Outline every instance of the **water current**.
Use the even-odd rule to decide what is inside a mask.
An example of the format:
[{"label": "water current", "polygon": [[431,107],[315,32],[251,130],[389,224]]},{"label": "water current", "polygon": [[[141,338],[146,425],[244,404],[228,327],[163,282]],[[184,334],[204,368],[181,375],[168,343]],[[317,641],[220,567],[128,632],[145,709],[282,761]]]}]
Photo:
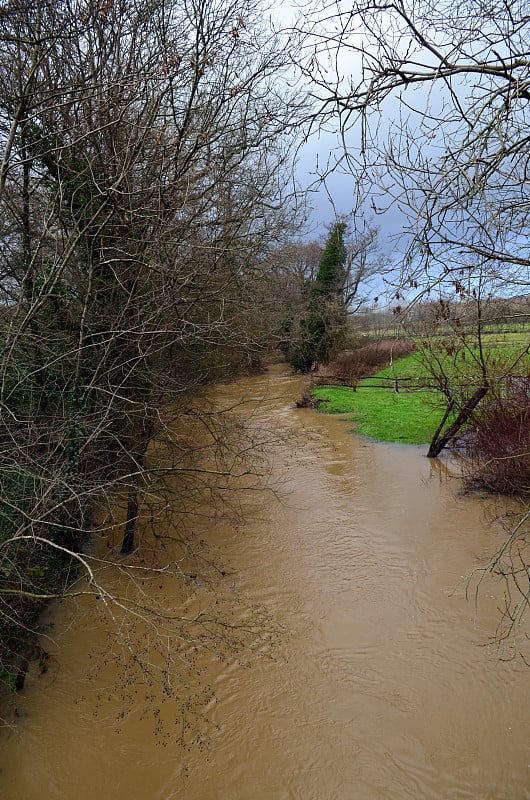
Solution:
[{"label": "water current", "polygon": [[196,682],[212,685],[217,700],[205,708],[209,720],[208,741],[188,749],[158,736],[143,718],[141,694],[118,725],[120,705],[111,693],[101,700],[100,676],[87,678],[88,665],[105,643],[88,605],[76,614],[66,605],[51,610],[56,646],[46,675],[31,673],[20,697],[17,725],[0,734],[0,797],[4,800],[390,800],[517,800],[530,797],[529,670],[518,661],[502,661],[498,650],[487,645],[498,621],[503,589],[492,579],[481,586],[477,604],[466,596],[466,575],[498,547],[500,528],[488,522],[486,499],[464,494],[447,461],[428,462],[424,448],[380,444],[352,434],[346,420],[292,408],[301,388],[298,379],[278,369],[218,389],[217,403],[230,405],[243,396],[250,401],[252,424],[274,429],[283,443],[270,446],[274,453],[271,481],[279,493],[255,499],[243,523],[232,523],[229,514],[201,530],[244,602],[264,609],[282,630],[273,647],[246,660],[212,655]]}]

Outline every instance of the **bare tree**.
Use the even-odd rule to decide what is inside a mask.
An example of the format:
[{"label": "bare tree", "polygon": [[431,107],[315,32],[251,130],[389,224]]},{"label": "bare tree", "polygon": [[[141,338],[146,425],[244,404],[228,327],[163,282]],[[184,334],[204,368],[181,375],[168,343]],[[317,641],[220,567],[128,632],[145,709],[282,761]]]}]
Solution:
[{"label": "bare tree", "polygon": [[[35,603],[68,592],[78,565],[86,574],[89,591],[103,598],[111,614],[127,614],[127,603],[102,585],[94,558],[81,552],[86,537],[97,527],[95,510],[110,497],[126,496],[120,553],[130,555],[137,545],[136,524],[139,516],[172,508],[169,498],[180,492],[181,510],[191,509],[195,499],[224,488],[231,470],[245,472],[241,455],[250,446],[222,436],[220,423],[205,405],[202,415],[194,410],[193,397],[212,380],[256,365],[267,346],[267,325],[257,325],[266,252],[276,229],[295,225],[290,185],[290,156],[300,104],[282,81],[286,43],[263,26],[259,5],[252,2],[201,2],[134,4],[88,0],[64,2],[14,0],[0,4],[0,39],[5,54],[0,72],[0,200],[2,215],[0,258],[0,444],[4,466],[0,482],[0,667],[10,676],[21,650],[21,631],[31,628]],[[223,455],[223,467],[197,461],[206,444]],[[141,618],[156,628],[161,613],[142,605]],[[180,422],[200,418],[195,438],[183,434]],[[152,453],[168,455],[162,465]],[[134,579],[135,565],[124,571]]]},{"label": "bare tree", "polygon": [[[455,390],[449,404],[460,422],[441,432],[430,453],[435,456],[482,400],[498,376],[490,372],[482,340],[484,309],[499,298],[527,294],[530,283],[530,262],[526,235],[528,207],[526,172],[530,64],[527,44],[530,21],[524,3],[470,3],[464,16],[455,4],[405,2],[356,4],[347,8],[328,6],[328,13],[307,14],[305,22],[306,57],[301,66],[312,82],[321,113],[314,116],[315,125],[328,118],[339,120],[343,149],[341,160],[357,176],[358,204],[369,202],[377,214],[385,210],[402,216],[402,262],[395,295],[401,305],[416,304],[421,297],[440,297],[441,303],[475,305],[474,349],[478,368],[475,385],[457,401]],[[524,346],[504,371],[514,374],[525,350]],[[472,333],[467,325],[468,342]]]},{"label": "bare tree", "polygon": [[[337,160],[357,177],[358,203],[369,203],[377,214],[389,212],[400,215],[403,222],[402,250],[394,296],[401,309],[408,306],[411,320],[420,301],[430,300],[436,309],[426,346],[432,374],[447,399],[447,414],[431,446],[430,455],[437,455],[494,391],[527,378],[528,339],[502,363],[489,355],[485,334],[501,301],[515,309],[513,319],[527,324],[530,277],[528,168],[530,107],[530,16],[523,0],[471,2],[464,7],[448,2],[398,0],[389,3],[377,2],[326,5],[324,10],[306,11],[303,27],[305,57],[300,64],[320,107],[313,117],[314,126],[336,119],[340,130],[341,150]],[[528,605],[527,562],[523,543],[528,534],[527,513],[511,529],[508,540],[489,567],[505,575],[508,587],[505,631],[512,632]]]}]

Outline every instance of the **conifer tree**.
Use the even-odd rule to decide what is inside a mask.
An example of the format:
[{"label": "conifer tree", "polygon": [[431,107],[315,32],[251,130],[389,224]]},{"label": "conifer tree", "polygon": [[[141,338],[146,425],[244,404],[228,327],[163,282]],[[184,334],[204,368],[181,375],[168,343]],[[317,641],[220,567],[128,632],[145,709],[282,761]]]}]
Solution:
[{"label": "conifer tree", "polygon": [[337,221],[330,231],[319,265],[317,276],[313,286],[307,315],[301,320],[298,343],[292,348],[291,365],[298,372],[308,372],[316,362],[328,362],[341,346],[344,340],[346,328],[346,304],[344,296],[344,289],[347,272],[347,252],[344,240],[346,223]]}]

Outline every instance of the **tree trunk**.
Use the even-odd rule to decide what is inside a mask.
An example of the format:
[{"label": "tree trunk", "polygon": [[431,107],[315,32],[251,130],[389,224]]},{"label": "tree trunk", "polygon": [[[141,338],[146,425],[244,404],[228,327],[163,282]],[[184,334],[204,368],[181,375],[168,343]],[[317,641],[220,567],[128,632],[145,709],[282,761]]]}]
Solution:
[{"label": "tree trunk", "polygon": [[476,407],[489,390],[489,386],[487,382],[477,389],[461,410],[453,423],[448,427],[443,435],[441,435],[441,427],[438,428],[431,442],[427,456],[428,458],[436,458],[449,442],[450,442],[469,419],[472,413]]},{"label": "tree trunk", "polygon": [[135,535],[136,523],[138,515],[138,494],[139,488],[138,486],[139,480],[138,476],[134,476],[128,492],[127,516],[122,544],[120,553],[128,555],[133,551],[135,542]]},{"label": "tree trunk", "polygon": [[[431,440],[431,448],[432,450],[433,446],[438,440],[448,418],[454,409],[455,403],[454,399],[449,399],[446,409],[442,418]],[[431,449],[429,451],[428,457],[432,457],[430,455]]]},{"label": "tree trunk", "polygon": [[26,658],[22,658],[19,667],[14,684],[14,688],[17,692],[22,690],[24,686],[27,673],[29,667],[29,663]]}]

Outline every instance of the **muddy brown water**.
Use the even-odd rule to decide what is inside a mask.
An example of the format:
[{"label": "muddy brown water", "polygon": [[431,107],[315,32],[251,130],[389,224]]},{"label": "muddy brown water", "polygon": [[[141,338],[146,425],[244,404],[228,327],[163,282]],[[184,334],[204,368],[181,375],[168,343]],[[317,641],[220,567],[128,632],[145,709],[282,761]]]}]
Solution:
[{"label": "muddy brown water", "polygon": [[170,738],[161,740],[142,716],[142,696],[117,723],[121,708],[109,684],[108,697],[100,698],[104,672],[88,679],[86,674],[104,643],[89,603],[77,616],[65,605],[51,611],[54,624],[50,668],[44,676],[30,675],[24,693],[17,698],[19,717],[15,727],[0,734],[0,797],[4,800],[329,800],[472,799],[511,800],[530,797],[529,670],[519,663],[501,661],[497,651],[485,645],[496,626],[503,591],[493,580],[482,586],[477,609],[465,595],[465,575],[499,543],[500,530],[487,522],[484,498],[462,495],[446,464],[428,462],[422,448],[384,445],[351,434],[346,421],[291,407],[300,390],[298,380],[278,370],[219,389],[219,402],[228,404],[245,395],[254,406],[253,424],[274,427],[284,443],[276,447],[272,479],[282,496],[254,499],[253,514],[241,525],[221,518],[203,531],[245,602],[264,608],[285,631],[270,651],[257,653],[248,663],[213,656],[197,681],[211,684],[217,698],[205,710],[209,720],[208,743],[184,750]]}]

